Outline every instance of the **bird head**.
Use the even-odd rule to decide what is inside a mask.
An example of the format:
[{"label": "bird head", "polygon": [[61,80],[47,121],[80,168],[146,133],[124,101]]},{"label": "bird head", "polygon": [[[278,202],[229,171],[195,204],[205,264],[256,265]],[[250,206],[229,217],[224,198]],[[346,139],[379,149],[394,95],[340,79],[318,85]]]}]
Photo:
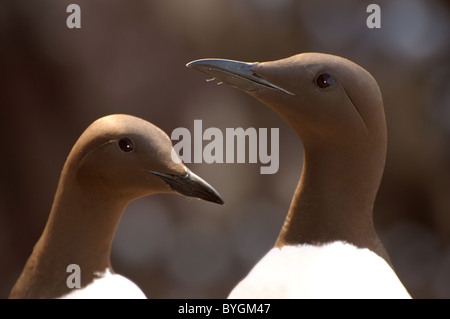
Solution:
[{"label": "bird head", "polygon": [[382,98],[378,85],[372,76],[360,66],[346,59],[332,55],[319,53],[303,53],[276,61],[251,63],[220,59],[202,59],[191,62],[186,65],[213,76],[218,80],[245,91],[270,107],[277,113],[298,133],[305,147],[309,149],[327,149],[332,150],[339,149],[348,152],[356,148],[377,145],[377,149],[386,143],[386,128]]},{"label": "bird head", "polygon": [[176,193],[217,203],[223,204],[223,201],[217,191],[205,181],[193,173],[180,161],[176,161],[172,159],[174,155],[170,138],[158,127],[142,119],[128,115],[121,115],[117,114],[104,117],[97,120],[86,129],[72,149],[68,163],[70,170],[75,170],[77,182],[90,192],[112,197],[125,198],[129,200],[155,193]]}]

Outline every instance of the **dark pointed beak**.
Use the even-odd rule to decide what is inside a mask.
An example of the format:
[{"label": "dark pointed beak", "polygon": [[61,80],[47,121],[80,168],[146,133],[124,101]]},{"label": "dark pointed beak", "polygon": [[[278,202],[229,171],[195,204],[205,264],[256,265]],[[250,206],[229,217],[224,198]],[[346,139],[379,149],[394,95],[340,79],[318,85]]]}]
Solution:
[{"label": "dark pointed beak", "polygon": [[171,189],[185,196],[197,198],[223,205],[224,202],[220,195],[214,188],[201,178],[189,170],[187,169],[185,173],[181,175],[175,175],[162,173],[153,171],[148,171],[151,173],[160,178],[168,184]]},{"label": "dark pointed beak", "polygon": [[268,88],[281,91],[288,94],[293,95],[295,94],[273,84],[256,74],[253,70],[260,62],[249,63],[231,60],[219,59],[200,59],[188,63],[186,66],[213,76],[216,80],[226,83],[231,86],[248,92],[254,91],[263,88]]}]

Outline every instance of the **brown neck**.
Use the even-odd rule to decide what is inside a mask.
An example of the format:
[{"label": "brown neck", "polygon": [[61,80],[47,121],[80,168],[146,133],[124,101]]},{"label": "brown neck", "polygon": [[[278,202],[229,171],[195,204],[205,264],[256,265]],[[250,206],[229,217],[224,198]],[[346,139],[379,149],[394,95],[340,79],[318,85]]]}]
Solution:
[{"label": "brown neck", "polygon": [[329,151],[328,155],[321,150],[316,150],[305,147],[303,171],[292,201],[286,220],[276,243],[277,248],[284,245],[307,244],[313,244],[318,245],[338,240],[347,242],[362,248],[369,248],[387,260],[389,259],[374,229],[372,212],[377,190],[379,186],[384,165],[384,153],[380,155],[368,150],[364,153],[352,154],[351,151],[345,152],[327,147]]},{"label": "brown neck", "polygon": [[63,170],[51,212],[45,228],[25,266],[23,271],[10,294],[10,298],[52,298],[60,296],[71,291],[65,282],[71,273],[66,272],[67,266],[71,264],[79,264],[81,271],[81,285],[85,286],[94,279],[96,272],[103,272],[106,268],[110,268],[110,254],[113,237],[126,203],[113,198],[101,197],[83,190],[76,178],[75,174],[66,174],[66,170]]}]

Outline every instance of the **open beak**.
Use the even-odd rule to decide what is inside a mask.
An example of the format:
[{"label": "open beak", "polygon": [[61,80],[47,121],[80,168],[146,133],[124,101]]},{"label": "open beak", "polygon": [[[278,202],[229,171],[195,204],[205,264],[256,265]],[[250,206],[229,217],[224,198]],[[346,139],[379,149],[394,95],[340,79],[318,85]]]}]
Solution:
[{"label": "open beak", "polygon": [[168,184],[171,189],[185,196],[197,198],[223,205],[224,202],[220,195],[214,188],[201,178],[192,172],[188,168],[185,173],[181,175],[175,175],[162,173],[153,171],[148,171],[151,173],[160,178]]},{"label": "open beak", "polygon": [[268,88],[281,91],[288,94],[293,95],[295,94],[273,84],[256,74],[253,70],[255,66],[259,64],[259,62],[250,63],[223,59],[200,59],[188,63],[186,66],[213,76],[216,80],[224,82],[233,87],[249,92],[264,88]]}]

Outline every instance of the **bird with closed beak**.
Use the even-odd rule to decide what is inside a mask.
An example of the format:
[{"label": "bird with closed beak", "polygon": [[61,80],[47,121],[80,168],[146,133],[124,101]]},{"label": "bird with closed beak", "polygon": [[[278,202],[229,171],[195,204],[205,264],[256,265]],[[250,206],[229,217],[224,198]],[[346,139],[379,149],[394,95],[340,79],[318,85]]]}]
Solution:
[{"label": "bird with closed beak", "polygon": [[268,106],[286,121],[295,131],[302,141],[304,150],[303,169],[283,226],[273,247],[254,267],[230,293],[229,298],[410,298],[409,294],[394,271],[388,254],[375,230],[373,219],[373,208],[385,165],[387,138],[387,131],[382,96],[376,81],[370,73],[355,63],[341,57],[320,53],[303,53],[279,60],[259,63],[250,63],[220,59],[203,59],[190,62],[187,66],[211,75],[220,81],[245,91]]},{"label": "bird with closed beak", "polygon": [[[175,193],[216,203],[223,204],[222,198],[208,183],[193,173],[180,161],[172,161],[173,151],[171,140],[160,128],[145,120],[129,115],[115,114],[98,119],[85,130],[73,147],[63,167],[49,217],[42,234],[35,246],[9,296],[13,298],[147,298],[141,289],[131,281],[113,271],[110,260],[110,255],[113,238],[121,216],[129,202],[140,197],[160,193]],[[68,274],[66,270],[69,265],[77,265],[81,271],[80,276],[80,288],[69,287],[67,283]]]}]

